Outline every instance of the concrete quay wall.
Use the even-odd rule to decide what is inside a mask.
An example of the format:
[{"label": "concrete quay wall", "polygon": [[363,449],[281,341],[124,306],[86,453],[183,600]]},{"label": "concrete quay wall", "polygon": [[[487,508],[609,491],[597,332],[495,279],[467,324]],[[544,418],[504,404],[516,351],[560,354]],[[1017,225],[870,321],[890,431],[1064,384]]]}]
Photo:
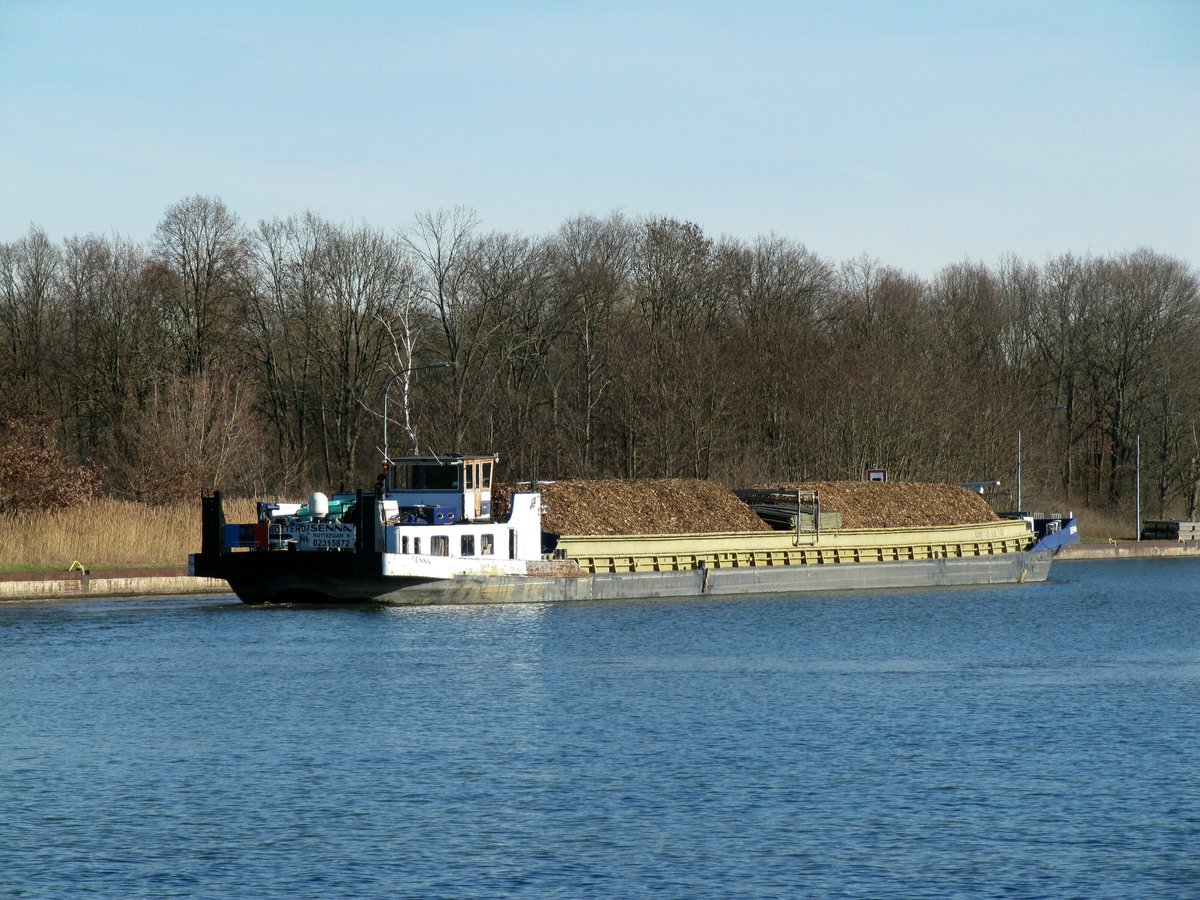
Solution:
[{"label": "concrete quay wall", "polygon": [[1147,558],[1191,558],[1200,559],[1200,542],[1158,541],[1123,541],[1104,544],[1098,543],[1083,543],[1075,544],[1063,549],[1056,558],[1056,561],[1067,562],[1074,560],[1109,560]]},{"label": "concrete quay wall", "polygon": [[137,571],[94,573],[71,572],[60,575],[7,575],[0,577],[0,602],[75,599],[95,597],[130,597],[196,594],[223,595],[232,593],[227,582],[221,579],[189,577],[184,570],[149,574]]}]

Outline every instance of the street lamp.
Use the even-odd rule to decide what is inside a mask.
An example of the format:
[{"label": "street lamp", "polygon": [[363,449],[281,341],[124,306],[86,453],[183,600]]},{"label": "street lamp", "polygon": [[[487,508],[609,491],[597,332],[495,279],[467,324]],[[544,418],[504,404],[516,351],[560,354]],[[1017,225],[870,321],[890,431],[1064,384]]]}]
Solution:
[{"label": "street lamp", "polygon": [[1135,473],[1135,541],[1141,542],[1141,501],[1140,478],[1141,462],[1140,437],[1143,424],[1151,424],[1157,421],[1178,416],[1179,411],[1169,411],[1152,418],[1146,423],[1139,423],[1136,434]]},{"label": "street lamp", "polygon": [[392,375],[387,382],[385,387],[383,405],[383,453],[385,464],[390,464],[388,437],[388,397],[391,389],[397,379],[415,372],[432,369],[448,368],[452,367],[452,363],[443,361],[414,367],[406,367],[399,370]]},{"label": "street lamp", "polygon": [[1038,412],[1065,410],[1067,406],[1059,404],[1040,408],[1032,408],[1023,415],[1019,421],[1017,431],[1016,468],[1016,513],[1022,513],[1022,450],[1021,429],[1024,422],[1032,414]]}]

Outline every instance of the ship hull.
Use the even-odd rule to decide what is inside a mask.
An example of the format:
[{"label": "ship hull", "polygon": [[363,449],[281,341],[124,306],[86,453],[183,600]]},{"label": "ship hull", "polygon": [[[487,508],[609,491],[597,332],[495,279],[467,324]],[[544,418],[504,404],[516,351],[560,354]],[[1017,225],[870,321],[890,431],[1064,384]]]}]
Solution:
[{"label": "ship hull", "polygon": [[224,575],[239,598],[250,604],[285,603],[380,604],[398,606],[575,602],[579,601],[717,597],[1008,584],[1039,582],[1047,579],[1053,556],[1052,551],[1008,553],[996,556],[834,564],[705,568],[682,571],[601,573],[564,576],[463,576],[447,579],[373,575],[345,563],[340,571],[257,571],[246,565],[241,572],[227,571]]}]

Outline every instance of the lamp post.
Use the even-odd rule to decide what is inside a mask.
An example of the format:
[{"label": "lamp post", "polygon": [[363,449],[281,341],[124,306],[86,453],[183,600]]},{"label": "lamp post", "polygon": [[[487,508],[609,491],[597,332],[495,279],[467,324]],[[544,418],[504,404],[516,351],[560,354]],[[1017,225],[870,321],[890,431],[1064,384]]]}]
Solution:
[{"label": "lamp post", "polygon": [[1025,420],[1034,413],[1050,411],[1065,410],[1065,405],[1060,404],[1046,407],[1032,408],[1025,413],[1019,421],[1017,429],[1016,468],[1016,513],[1022,513],[1022,448],[1021,429]]},{"label": "lamp post", "polygon": [[1136,434],[1135,467],[1135,541],[1141,542],[1141,499],[1140,480],[1141,462],[1140,437],[1143,424],[1151,424],[1157,421],[1180,415],[1178,411],[1169,411],[1152,418],[1147,423],[1139,423]]},{"label": "lamp post", "polygon": [[385,387],[383,405],[383,452],[385,464],[390,464],[388,437],[388,398],[390,391],[396,380],[402,376],[407,376],[415,372],[432,369],[448,368],[452,367],[452,363],[443,361],[414,367],[406,367],[399,370],[392,375],[387,382]]}]

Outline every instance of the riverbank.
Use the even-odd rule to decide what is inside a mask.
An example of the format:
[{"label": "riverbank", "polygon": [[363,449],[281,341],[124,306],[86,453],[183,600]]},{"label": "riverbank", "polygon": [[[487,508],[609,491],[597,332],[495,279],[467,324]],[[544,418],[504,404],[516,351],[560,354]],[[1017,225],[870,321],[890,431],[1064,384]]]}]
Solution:
[{"label": "riverbank", "polygon": [[[223,580],[188,576],[186,568],[164,569],[141,569],[131,568],[55,573],[18,573],[0,574],[0,602],[17,601],[61,600],[109,597],[144,597],[206,594],[211,595],[232,595],[229,585]],[[1084,560],[1116,560],[1146,558],[1200,558],[1200,542],[1146,541],[1125,541],[1105,543],[1077,544],[1063,549],[1056,558],[1056,563]]]}]

